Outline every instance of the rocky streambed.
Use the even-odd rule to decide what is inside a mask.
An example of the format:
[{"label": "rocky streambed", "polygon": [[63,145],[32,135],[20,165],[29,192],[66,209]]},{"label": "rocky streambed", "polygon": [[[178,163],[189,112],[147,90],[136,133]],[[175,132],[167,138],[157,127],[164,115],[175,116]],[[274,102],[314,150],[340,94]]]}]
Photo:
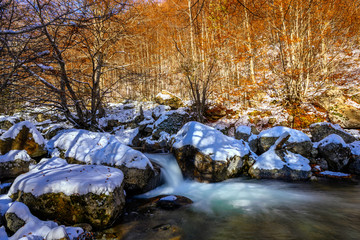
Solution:
[{"label": "rocky streambed", "polygon": [[[23,235],[30,239],[35,237],[51,239],[58,233],[60,237],[87,239],[92,237],[91,232],[95,233],[96,238],[151,239],[159,238],[164,239],[229,239],[240,234],[252,238],[256,222],[262,223],[259,233],[260,238],[274,235],[276,239],[289,239],[294,228],[306,238],[316,239],[316,227],[323,224],[318,239],[323,238],[326,231],[332,230],[331,236],[338,236],[336,224],[345,230],[344,239],[360,235],[356,227],[360,215],[356,196],[359,192],[358,178],[360,171],[360,140],[334,124],[320,123],[311,125],[308,135],[301,131],[281,126],[275,127],[259,132],[248,126],[238,126],[233,137],[207,125],[192,121],[173,127],[161,123],[176,121],[178,113],[171,114],[167,113],[158,116],[148,137],[142,136],[150,124],[146,118],[133,122],[132,138],[125,137],[123,130],[118,134],[71,129],[60,130],[47,141],[34,123],[25,121],[15,124],[0,137],[0,166],[3,195],[0,200],[1,219],[0,236],[16,239]],[[136,150],[134,144],[139,142],[146,143],[146,149],[171,151],[168,155],[148,155]],[[235,224],[239,224],[239,232],[233,230]],[[210,231],[202,231],[206,226],[212,226]],[[294,218],[299,224],[291,224]],[[283,223],[288,221],[288,225],[281,227]],[[325,218],[331,219],[329,224]],[[273,229],[280,229],[278,233]]]}]

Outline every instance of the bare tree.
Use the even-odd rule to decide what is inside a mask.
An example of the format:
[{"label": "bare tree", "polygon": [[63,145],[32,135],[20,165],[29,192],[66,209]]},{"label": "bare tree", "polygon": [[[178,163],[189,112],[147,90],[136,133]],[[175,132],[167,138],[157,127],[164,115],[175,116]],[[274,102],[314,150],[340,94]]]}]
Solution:
[{"label": "bare tree", "polygon": [[[25,0],[12,2],[17,7],[27,11],[28,18],[19,19],[16,23],[9,22],[9,30],[1,29],[0,35],[8,47],[11,63],[21,67],[27,78],[23,83],[28,86],[27,92],[34,93],[26,98],[27,101],[47,106],[52,106],[59,110],[76,126],[82,128],[97,128],[97,116],[101,111],[103,98],[107,91],[102,91],[101,78],[107,63],[105,48],[109,49],[107,42],[114,41],[114,37],[105,36],[104,27],[106,21],[124,12],[127,5],[127,1],[105,1],[99,4],[95,1],[74,1],[58,0],[54,1],[46,0]],[[77,69],[80,65],[75,60],[74,54],[79,53],[79,49],[83,49],[84,56],[82,62],[89,70],[82,72]],[[15,46],[14,39],[19,42],[21,46],[26,46],[26,54],[19,55],[19,47]]]}]

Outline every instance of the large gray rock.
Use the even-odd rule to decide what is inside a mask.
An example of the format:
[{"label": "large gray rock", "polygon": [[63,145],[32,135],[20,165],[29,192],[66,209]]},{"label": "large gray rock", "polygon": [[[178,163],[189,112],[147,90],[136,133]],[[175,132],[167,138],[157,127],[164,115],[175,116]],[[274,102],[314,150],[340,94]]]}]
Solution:
[{"label": "large gray rock", "polygon": [[167,112],[158,119],[154,124],[155,129],[153,133],[152,134],[154,139],[159,139],[160,137],[161,132],[165,132],[171,134],[171,135],[177,133],[182,127],[185,123],[189,121],[189,114],[185,112],[181,114],[177,112],[173,111],[168,111],[170,112]]},{"label": "large gray rock", "polygon": [[45,141],[40,132],[36,128],[33,124],[27,121],[25,121],[16,124],[12,127],[0,137],[0,153],[5,154],[11,150],[26,150],[28,154],[32,157],[37,157],[45,155],[47,153],[45,149]]},{"label": "large gray rock", "polygon": [[355,174],[360,175],[360,141],[357,141],[350,144],[349,145],[350,148],[352,153],[352,158],[349,165],[349,172]]},{"label": "large gray rock", "polygon": [[314,145],[318,150],[318,157],[322,158],[326,160],[328,164],[328,169],[332,171],[342,171],[346,170],[346,168],[352,156],[351,149],[344,141],[341,137],[335,134],[331,134],[319,142],[315,143]]},{"label": "large gray rock", "polygon": [[250,176],[254,178],[261,179],[276,179],[296,181],[301,180],[307,180],[311,177],[312,173],[311,172],[310,161],[306,158],[300,155],[283,149],[282,146],[288,139],[290,137],[289,133],[284,133],[274,144],[270,149],[258,157],[255,163],[250,167],[249,172]]},{"label": "large gray rock", "polygon": [[197,122],[190,122],[185,124],[181,130],[177,133],[173,147],[174,154],[181,169],[185,177],[198,180],[198,181],[213,182],[223,181],[229,178],[236,177],[246,172],[250,165],[253,164],[255,156],[251,151],[247,143],[242,140],[237,140],[233,138],[226,136],[219,131],[213,128]]},{"label": "large gray rock", "polygon": [[318,142],[325,138],[326,137],[332,134],[335,134],[341,137],[345,142],[346,143],[350,143],[356,141],[356,138],[342,129],[339,125],[324,122],[322,123],[317,123],[310,125],[310,132],[312,136],[312,141],[314,142]]},{"label": "large gray rock", "polygon": [[12,150],[10,151],[4,155],[0,155],[0,180],[13,179],[17,177],[17,176],[21,174],[29,171],[29,165],[32,164],[36,164],[35,160],[32,160],[25,150]]},{"label": "large gray rock", "polygon": [[14,201],[19,201],[25,203],[29,208],[33,214],[43,219],[55,219],[63,224],[71,225],[79,223],[89,223],[93,228],[100,229],[110,226],[122,212],[125,202],[123,174],[119,169],[103,166],[67,164],[65,160],[57,158],[51,159],[44,159],[33,169],[29,172],[19,176],[12,185],[8,194]]},{"label": "large gray rock", "polygon": [[5,216],[6,224],[7,228],[13,233],[17,232],[19,229],[25,225],[25,221],[16,215],[15,213],[11,212],[7,212],[6,214],[5,212]]},{"label": "large gray rock", "polygon": [[157,94],[154,100],[155,100],[155,102],[161,105],[166,105],[171,107],[171,109],[177,109],[184,106],[182,99],[167,91],[163,90],[161,93]]},{"label": "large gray rock", "polygon": [[353,103],[351,103],[350,99],[352,100],[356,102],[358,96],[358,92],[347,91],[348,96],[349,94],[350,100],[345,95],[344,91],[337,87],[333,87],[324,92],[323,94],[315,98],[315,101],[327,111],[329,119],[332,123],[337,124],[344,128],[360,128],[360,108],[356,107]]},{"label": "large gray rock", "polygon": [[294,153],[296,153],[308,158],[312,157],[313,150],[311,141],[309,137],[304,133],[298,130],[293,129],[286,127],[281,126],[277,126],[266,130],[261,132],[258,136],[258,143],[257,153],[260,154],[264,153],[272,147],[282,134],[288,133],[291,135],[285,143],[284,148]]}]

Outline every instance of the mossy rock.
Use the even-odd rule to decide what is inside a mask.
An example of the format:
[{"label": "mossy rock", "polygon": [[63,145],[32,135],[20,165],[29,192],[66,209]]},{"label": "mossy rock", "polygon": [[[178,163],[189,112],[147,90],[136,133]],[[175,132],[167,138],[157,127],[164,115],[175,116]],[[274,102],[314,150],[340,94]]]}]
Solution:
[{"label": "mossy rock", "polygon": [[125,202],[124,189],[123,191],[123,184],[119,187],[115,188],[113,192],[106,194],[97,195],[93,193],[88,193],[84,195],[73,194],[69,196],[62,193],[47,193],[39,196],[35,196],[29,193],[18,191],[10,196],[14,201],[18,201],[22,202],[28,206],[32,213],[41,219],[50,219],[66,225],[71,225],[81,223],[88,223],[95,229],[103,229],[111,225],[122,212]]},{"label": "mossy rock", "polygon": [[13,138],[0,139],[0,150],[1,154],[5,154],[11,150],[26,150],[28,154],[32,157],[39,157],[44,155],[47,153],[44,145],[39,145],[34,139],[33,135],[30,131],[30,129],[25,126],[22,127],[22,128],[16,136],[17,137]]}]

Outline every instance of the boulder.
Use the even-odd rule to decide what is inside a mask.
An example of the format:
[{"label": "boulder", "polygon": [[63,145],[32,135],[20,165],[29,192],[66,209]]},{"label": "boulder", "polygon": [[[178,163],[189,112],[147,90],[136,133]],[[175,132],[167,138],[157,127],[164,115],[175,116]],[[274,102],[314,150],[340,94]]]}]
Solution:
[{"label": "boulder", "polygon": [[211,122],[215,122],[224,117],[227,115],[227,108],[223,105],[217,105],[213,106],[208,106],[205,110],[204,116],[205,116],[207,120]]},{"label": "boulder", "polygon": [[318,142],[325,138],[326,137],[332,134],[335,134],[341,137],[345,142],[346,143],[350,143],[356,141],[356,138],[342,129],[339,125],[325,122],[321,122],[323,123],[317,123],[310,125],[310,132],[312,136],[312,138],[311,136],[313,142]]},{"label": "boulder", "polygon": [[128,194],[139,194],[150,190],[156,187],[159,182],[160,176],[159,171],[155,169],[148,158],[144,154],[129,147],[119,141],[116,136],[105,133],[92,132],[84,130],[71,129],[61,132],[48,142],[47,147],[52,156],[64,158],[70,163],[81,164],[87,164],[104,165],[117,168],[123,171],[125,176],[125,183],[124,187]]},{"label": "boulder", "polygon": [[111,225],[122,212],[125,202],[123,174],[119,169],[104,166],[90,165],[67,164],[65,160],[58,158],[44,159],[34,168],[29,172],[17,177],[12,185],[8,194],[13,200],[22,202],[28,206],[32,213],[40,218],[47,219],[54,219],[63,224],[89,223],[93,227],[97,229],[102,229]]},{"label": "boulder", "polygon": [[11,150],[26,150],[28,154],[32,157],[37,157],[45,155],[47,153],[45,149],[45,141],[40,133],[33,124],[27,121],[22,122],[18,123],[13,126],[6,132],[0,137],[0,150],[1,154],[5,154]]},{"label": "boulder", "polygon": [[184,106],[182,99],[169,92],[165,90],[164,89],[161,93],[157,94],[154,100],[155,100],[155,102],[161,105],[166,105],[171,107],[171,109],[177,109]]},{"label": "boulder", "polygon": [[11,212],[7,212],[6,214],[5,212],[5,217],[7,228],[13,233],[17,232],[20,228],[24,226],[26,222],[22,219],[18,217],[15,213]]},{"label": "boulder", "polygon": [[328,170],[337,172],[346,170],[346,168],[351,158],[352,154],[350,148],[341,137],[335,134],[332,134],[318,142],[314,144],[314,147],[318,149],[318,157],[326,160],[328,164]]},{"label": "boulder", "polygon": [[[58,226],[58,224],[52,221],[43,221],[34,216],[26,205],[20,202],[13,202],[7,210],[5,214],[6,221],[6,225],[9,231],[11,231],[13,234],[10,239],[23,239],[83,239],[78,237],[85,232],[83,229],[78,227],[72,227]],[[4,239],[0,235],[0,239]]]},{"label": "boulder", "polygon": [[169,111],[164,114],[154,123],[154,127],[155,129],[152,135],[153,135],[153,139],[159,139],[162,131],[170,134],[171,135],[177,133],[182,127],[186,122],[188,122],[190,117],[188,113],[184,112],[180,113],[180,112],[173,111]]},{"label": "boulder", "polygon": [[238,140],[227,136],[215,129],[197,122],[187,122],[177,134],[173,146],[173,151],[179,165],[185,177],[198,180],[198,181],[213,182],[223,181],[229,178],[236,177],[244,173],[253,162],[256,156],[251,151],[247,143],[242,140]]},{"label": "boulder", "polygon": [[261,132],[258,136],[258,146],[257,153],[260,154],[264,153],[272,147],[282,134],[289,133],[290,135],[289,139],[285,143],[284,147],[291,152],[299,154],[305,157],[312,157],[312,146],[311,139],[304,133],[298,130],[292,129],[287,127],[279,126],[274,127]]},{"label": "boulder", "polygon": [[315,99],[316,103],[322,107],[327,110],[329,119],[332,123],[337,124],[344,128],[360,128],[360,108],[356,106],[356,102],[357,94],[352,94],[348,90],[348,95],[352,95],[350,99],[346,98],[344,93],[341,89],[337,87],[333,87],[324,92],[324,93]]},{"label": "boulder", "polygon": [[25,150],[12,150],[10,151],[4,155],[0,155],[0,180],[13,179],[17,177],[17,176],[21,174],[29,171],[29,165],[32,164],[36,164],[36,162],[29,156]]},{"label": "boulder", "polygon": [[264,153],[258,157],[255,163],[250,167],[249,171],[249,175],[254,178],[261,179],[278,179],[292,181],[304,180],[308,180],[312,176],[310,164],[310,161],[306,158],[298,154],[285,150],[281,146],[287,139],[285,138],[290,138],[289,133],[284,133],[275,143],[272,147]]},{"label": "boulder", "polygon": [[235,133],[235,138],[239,140],[241,140],[248,141],[250,137],[252,134],[252,128],[248,126],[240,126],[236,128]]},{"label": "boulder", "polygon": [[360,175],[360,141],[357,141],[350,144],[349,145],[349,146],[351,150],[352,156],[352,160],[351,160],[348,168],[350,173],[351,173],[355,174]]}]

